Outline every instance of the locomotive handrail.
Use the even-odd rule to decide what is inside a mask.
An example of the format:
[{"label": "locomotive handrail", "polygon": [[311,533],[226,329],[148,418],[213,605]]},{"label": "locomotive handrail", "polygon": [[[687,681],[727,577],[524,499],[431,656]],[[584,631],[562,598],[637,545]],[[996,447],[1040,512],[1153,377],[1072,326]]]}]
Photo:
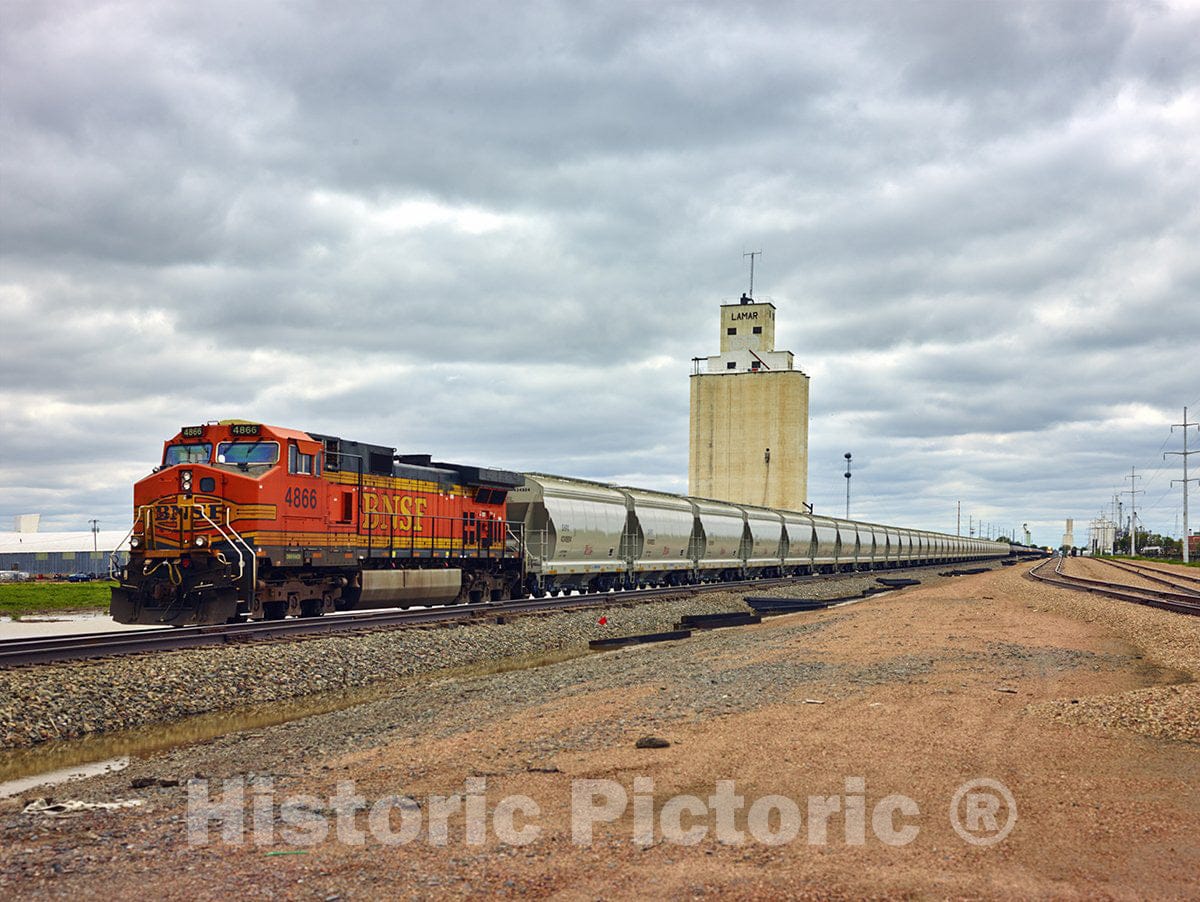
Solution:
[{"label": "locomotive handrail", "polygon": [[[253,560],[254,556],[245,540],[236,531],[232,526],[228,526],[229,531],[233,536],[228,533],[205,512],[203,506],[199,505],[194,509],[199,510],[201,517],[211,525],[233,549],[238,554],[239,562],[238,580],[242,579],[245,571],[245,561],[242,551],[238,546],[239,541]],[[227,524],[230,518],[230,510],[226,508],[225,513]]]},{"label": "locomotive handrail", "polygon": [[[225,508],[226,521],[229,530],[246,551],[250,559],[251,569],[251,581],[250,590],[247,594],[246,603],[250,604],[253,600],[258,588],[257,579],[257,556],[245,540],[230,523],[231,509]],[[239,564],[241,555],[239,550]],[[238,578],[241,579],[241,571]]]},{"label": "locomotive handrail", "polygon": [[114,580],[118,580],[118,572],[116,556],[123,544],[129,540],[135,530],[142,512],[149,506],[143,505],[138,507],[135,511],[134,521],[129,530],[123,538],[109,555],[109,577]]}]

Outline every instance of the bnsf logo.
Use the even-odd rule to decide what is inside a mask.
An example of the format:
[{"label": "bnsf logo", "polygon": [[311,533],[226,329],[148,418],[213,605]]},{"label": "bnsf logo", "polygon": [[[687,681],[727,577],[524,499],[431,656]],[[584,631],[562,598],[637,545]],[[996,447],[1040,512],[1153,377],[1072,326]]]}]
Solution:
[{"label": "bnsf logo", "polygon": [[417,532],[423,532],[423,519],[429,502],[428,498],[417,496],[380,494],[373,492],[363,492],[362,499],[364,519],[368,528],[373,530],[386,529]]},{"label": "bnsf logo", "polygon": [[317,493],[316,489],[306,489],[297,487],[288,489],[285,496],[285,503],[290,506],[297,508],[304,509],[315,510],[317,506]]}]

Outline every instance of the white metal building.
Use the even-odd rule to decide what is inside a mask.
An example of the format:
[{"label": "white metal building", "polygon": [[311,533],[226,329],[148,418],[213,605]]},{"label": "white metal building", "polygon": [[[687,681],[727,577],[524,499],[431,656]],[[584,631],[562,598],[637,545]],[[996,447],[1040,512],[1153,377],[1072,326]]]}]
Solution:
[{"label": "white metal building", "polygon": [[119,560],[123,563],[127,558],[128,543],[120,544],[125,540],[127,530],[102,530],[95,534],[90,531],[74,532],[0,532],[0,570],[18,570],[34,576],[41,575],[49,576],[85,573],[106,576],[109,569],[109,555],[120,546]]}]

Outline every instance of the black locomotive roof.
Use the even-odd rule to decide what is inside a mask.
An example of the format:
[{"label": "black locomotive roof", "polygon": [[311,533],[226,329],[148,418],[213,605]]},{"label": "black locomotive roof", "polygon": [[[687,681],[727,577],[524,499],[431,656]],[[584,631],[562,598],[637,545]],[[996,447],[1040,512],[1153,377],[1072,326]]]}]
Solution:
[{"label": "black locomotive roof", "polygon": [[392,447],[355,442],[336,437],[310,433],[312,438],[325,444],[325,469],[332,471],[342,471],[434,481],[447,486],[455,484],[511,489],[524,485],[524,477],[518,473],[500,469],[433,461],[431,455],[397,455]]}]

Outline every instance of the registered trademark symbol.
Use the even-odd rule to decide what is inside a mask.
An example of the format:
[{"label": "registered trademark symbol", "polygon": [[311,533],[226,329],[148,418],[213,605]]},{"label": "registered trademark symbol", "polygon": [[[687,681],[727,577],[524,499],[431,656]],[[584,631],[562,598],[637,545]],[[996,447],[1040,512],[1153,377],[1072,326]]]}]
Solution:
[{"label": "registered trademark symbol", "polygon": [[1017,818],[1017,805],[1012,793],[999,781],[989,778],[977,778],[961,785],[955,793],[950,806],[950,822],[956,833],[965,841],[973,845],[989,846],[999,843],[1007,837],[1015,825]]}]

